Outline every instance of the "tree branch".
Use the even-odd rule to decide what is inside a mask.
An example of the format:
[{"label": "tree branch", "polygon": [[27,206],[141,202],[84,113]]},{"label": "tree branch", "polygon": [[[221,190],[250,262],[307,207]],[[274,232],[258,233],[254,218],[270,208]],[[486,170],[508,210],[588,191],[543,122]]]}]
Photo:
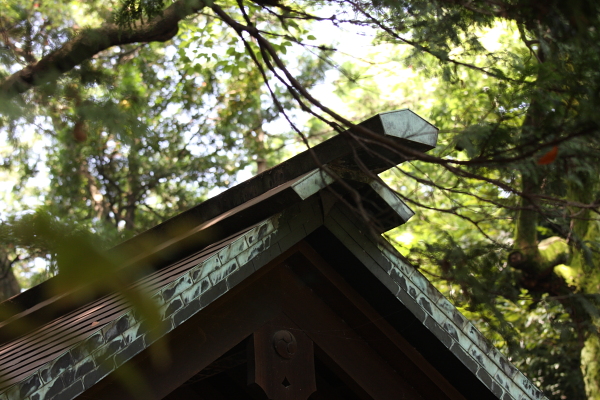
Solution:
[{"label": "tree branch", "polygon": [[170,40],[177,34],[179,21],[203,9],[207,5],[201,0],[178,0],[162,12],[162,14],[144,23],[138,21],[129,28],[120,27],[112,23],[108,23],[98,28],[85,30],[56,50],[8,77],[0,83],[0,98],[9,99],[34,87],[53,80],[100,52],[114,46],[136,43],[163,42]]}]

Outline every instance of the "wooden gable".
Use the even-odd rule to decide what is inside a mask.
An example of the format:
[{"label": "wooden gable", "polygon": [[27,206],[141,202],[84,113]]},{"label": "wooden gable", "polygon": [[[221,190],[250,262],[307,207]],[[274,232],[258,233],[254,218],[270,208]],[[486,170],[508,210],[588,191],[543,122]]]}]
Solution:
[{"label": "wooden gable", "polygon": [[[501,355],[424,277],[390,246],[383,246],[371,233],[373,226],[382,232],[405,222],[413,213],[385,184],[352,170],[348,151],[338,142],[335,150],[326,141],[316,153],[360,194],[375,226],[362,225],[339,198],[345,187],[321,170],[315,168],[305,153],[227,194],[161,226],[150,232],[160,239],[151,251],[161,253],[163,262],[136,284],[151,292],[167,328],[156,336],[118,294],[110,294],[70,309],[65,301],[50,299],[34,303],[34,294],[11,300],[11,305],[26,308],[0,327],[5,342],[0,346],[0,400],[101,399],[337,399],[542,399],[544,395]],[[374,117],[363,124],[367,127],[424,150],[435,146],[436,129],[406,110]],[[9,328],[25,314],[48,314],[52,315],[25,334],[11,336]],[[381,160],[362,158],[374,172],[382,169]],[[189,228],[183,232],[168,227],[183,220]],[[167,348],[166,358],[158,358],[152,348]],[[134,256],[137,263],[148,259],[147,250]],[[134,248],[136,240],[122,245]]]}]

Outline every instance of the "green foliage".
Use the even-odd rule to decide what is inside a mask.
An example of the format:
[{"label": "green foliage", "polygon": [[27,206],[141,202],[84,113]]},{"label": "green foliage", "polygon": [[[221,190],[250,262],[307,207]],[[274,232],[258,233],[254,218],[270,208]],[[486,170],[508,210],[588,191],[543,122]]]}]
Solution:
[{"label": "green foliage", "polygon": [[146,19],[151,19],[160,14],[164,7],[164,0],[120,0],[119,8],[115,14],[114,19],[117,24],[122,27],[131,27],[131,25],[137,21],[143,21],[145,16]]},{"label": "green foliage", "polygon": [[[106,248],[158,224],[205,199],[209,191],[234,184],[239,172],[261,160],[272,166],[279,162],[285,144],[295,140],[292,134],[271,135],[267,125],[281,117],[278,108],[263,85],[263,77],[233,31],[211,13],[181,22],[180,34],[167,46],[153,43],[112,48],[78,66],[60,80],[43,86],[25,95],[26,103],[15,103],[14,111],[4,113],[1,128],[7,143],[2,152],[5,172],[18,181],[4,201],[13,203],[13,212],[43,211],[66,223],[77,223],[80,229],[93,232],[101,238]],[[67,40],[84,20],[92,26],[109,14],[110,4],[94,3],[92,15],[81,16],[89,7],[66,2],[49,9],[23,8],[21,14],[10,14],[5,18],[19,18],[16,24],[37,26],[56,12],[65,18],[53,21],[46,29],[62,28]],[[16,267],[27,271],[24,281],[36,282],[56,272],[53,252],[41,245],[35,247],[7,233],[2,242],[12,245],[11,258],[19,257]],[[307,88],[321,80],[327,66],[321,59],[295,48],[290,56],[295,60],[299,79]],[[279,50],[293,47],[287,36],[291,29],[299,35],[307,33],[302,23],[293,22],[278,32],[272,16],[251,5],[258,25],[271,26]],[[117,16],[120,22],[151,18],[164,6],[159,2],[124,2]],[[281,86],[271,85],[280,105],[291,113],[297,106]],[[36,26],[31,38],[21,30],[11,31],[11,40],[23,42],[45,39]],[[31,263],[45,259],[49,270],[36,272]],[[5,72],[15,67],[15,58],[4,60]],[[40,57],[44,50],[33,46],[32,57]],[[9,227],[20,214],[3,218]],[[237,5],[229,10],[234,17],[241,18]],[[45,188],[35,187],[41,179]]]},{"label": "green foliage", "polygon": [[[600,136],[599,5],[596,1],[516,1],[342,0],[327,3],[223,2],[212,8],[179,22],[179,32],[170,43],[141,43],[111,47],[22,96],[0,104],[0,133],[2,137],[2,173],[14,181],[2,219],[1,239],[7,253],[23,267],[45,258],[50,269],[28,279],[35,281],[60,269],[57,253],[62,247],[47,234],[31,235],[19,230],[40,215],[51,215],[47,221],[102,237],[101,249],[157,224],[204,199],[212,189],[230,186],[241,171],[276,164],[289,144],[299,139],[288,129],[270,129],[284,118],[295,121],[301,110],[315,116],[304,132],[313,144],[334,133],[331,115],[306,94],[332,66],[339,70],[336,92],[346,103],[345,116],[357,120],[387,109],[410,107],[442,129],[433,162],[410,162],[385,177],[418,213],[404,231],[390,233],[391,238],[412,238],[402,249],[460,309],[552,398],[598,398],[593,383],[600,369],[592,360],[598,352],[599,249],[597,207],[600,170]],[[61,1],[53,3],[12,0],[0,17],[4,45],[0,50],[0,79],[35,62],[87,29],[115,22],[125,33],[159,17],[170,3],[159,0],[122,0],[118,3]],[[381,52],[368,55],[372,62],[338,61],[331,49],[331,37],[323,38],[305,21],[313,19],[372,30]],[[514,249],[525,254],[525,263],[507,262]],[[391,59],[386,68],[378,64],[381,53]],[[306,44],[316,40],[326,45]]]}]

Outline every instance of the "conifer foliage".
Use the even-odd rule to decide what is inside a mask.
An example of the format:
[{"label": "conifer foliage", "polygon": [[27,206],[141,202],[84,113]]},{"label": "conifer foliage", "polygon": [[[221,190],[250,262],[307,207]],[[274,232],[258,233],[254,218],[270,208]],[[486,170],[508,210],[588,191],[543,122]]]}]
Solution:
[{"label": "conifer foliage", "polygon": [[[142,231],[205,199],[211,189],[230,186],[245,167],[261,170],[279,161],[290,142],[314,143],[370,114],[401,106],[411,107],[441,128],[440,147],[427,156],[400,146],[394,149],[412,160],[387,177],[418,214],[407,228],[414,239],[402,249],[499,346],[553,399],[600,399],[599,331],[600,237],[598,210],[600,203],[600,69],[600,4],[593,0],[338,0],[327,1],[243,0],[160,0],[80,1],[10,0],[0,14],[0,125],[3,179],[11,185],[0,210],[0,298],[17,292],[17,279],[29,286],[60,270],[52,233],[79,230],[95,234],[97,247],[106,247]],[[415,72],[414,78],[396,87],[397,101],[384,101],[363,62],[338,64],[332,37],[318,37],[320,23],[342,30],[348,26],[374,33],[374,41]],[[338,70],[337,92],[353,111],[342,115],[313,96],[311,90],[330,70]],[[484,32],[500,27],[505,31],[501,45],[491,51],[483,41]],[[296,123],[301,113],[312,117],[306,129]],[[50,230],[36,232],[37,220],[49,221]],[[287,121],[289,128],[272,130],[274,121]],[[42,260],[48,268],[42,274],[33,271]]]}]

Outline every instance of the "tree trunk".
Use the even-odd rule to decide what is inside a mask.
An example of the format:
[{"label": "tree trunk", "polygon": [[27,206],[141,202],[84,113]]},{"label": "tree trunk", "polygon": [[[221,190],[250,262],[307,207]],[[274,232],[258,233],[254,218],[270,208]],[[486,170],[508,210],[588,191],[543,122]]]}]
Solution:
[{"label": "tree trunk", "polygon": [[[599,364],[595,362],[590,362],[590,357],[600,356],[600,349],[598,340],[589,341],[597,337],[589,334],[589,327],[593,319],[589,312],[581,292],[586,293],[591,293],[582,286],[578,290],[568,285],[566,281],[554,272],[555,260],[546,260],[542,255],[539,248],[537,228],[540,216],[535,206],[535,195],[540,194],[542,189],[540,177],[544,176],[544,171],[537,165],[532,168],[524,169],[521,174],[521,189],[524,195],[520,200],[521,209],[517,215],[514,249],[508,260],[511,266],[522,271],[520,286],[528,290],[533,296],[538,298],[545,293],[557,299],[562,305],[572,321],[579,336],[578,360],[581,367],[581,374],[577,378],[582,380],[578,385],[585,385],[588,400],[600,400],[598,388]],[[522,127],[524,131],[532,131],[539,127],[543,114],[534,98],[531,103]],[[587,223],[574,222],[572,226],[580,229],[587,228]],[[578,199],[583,203],[590,204],[586,199]],[[587,194],[591,192],[590,186],[586,191]]]},{"label": "tree trunk", "polygon": [[6,254],[2,253],[0,255],[0,301],[3,301],[19,293],[20,293],[20,286],[13,272],[12,268],[12,264]]},{"label": "tree trunk", "polygon": [[128,192],[125,201],[125,213],[124,217],[126,230],[133,231],[135,227],[135,218],[138,204],[138,200],[141,196],[140,177],[139,178],[140,168],[139,160],[138,160],[140,148],[140,138],[134,138],[128,157],[128,166],[129,170],[127,178],[128,184]]},{"label": "tree trunk", "polygon": [[[598,270],[600,263],[600,256],[588,247],[588,243],[598,242],[600,231],[599,223],[593,219],[590,210],[570,210],[577,215],[578,219],[573,219],[572,224],[570,243],[572,258],[569,263],[579,274],[578,284],[582,293],[595,294],[600,293],[600,274]],[[581,351],[581,367],[584,378],[585,389],[588,400],[600,400],[600,332],[592,317],[590,322],[591,328]],[[579,202],[589,204],[593,202],[598,190],[597,178],[589,174],[579,174],[578,178],[583,185],[579,186],[572,184],[569,188],[569,197]],[[586,298],[582,298],[581,302],[587,302]],[[593,303],[588,306],[594,307]]]},{"label": "tree trunk", "polygon": [[267,163],[264,157],[265,155],[265,151],[264,140],[265,134],[261,126],[260,128],[256,130],[257,136],[256,141],[257,139],[257,174],[264,172],[267,168]]},{"label": "tree trunk", "polygon": [[[539,266],[541,258],[538,246],[537,228],[539,215],[537,210],[533,209],[534,203],[525,197],[521,197],[520,202],[520,210],[517,219],[515,241],[515,246],[516,250],[520,251],[523,257],[521,262],[533,266]],[[539,193],[539,182],[533,177],[522,174],[522,180],[521,191],[527,195],[533,195]],[[531,270],[532,273],[538,272]]]}]

